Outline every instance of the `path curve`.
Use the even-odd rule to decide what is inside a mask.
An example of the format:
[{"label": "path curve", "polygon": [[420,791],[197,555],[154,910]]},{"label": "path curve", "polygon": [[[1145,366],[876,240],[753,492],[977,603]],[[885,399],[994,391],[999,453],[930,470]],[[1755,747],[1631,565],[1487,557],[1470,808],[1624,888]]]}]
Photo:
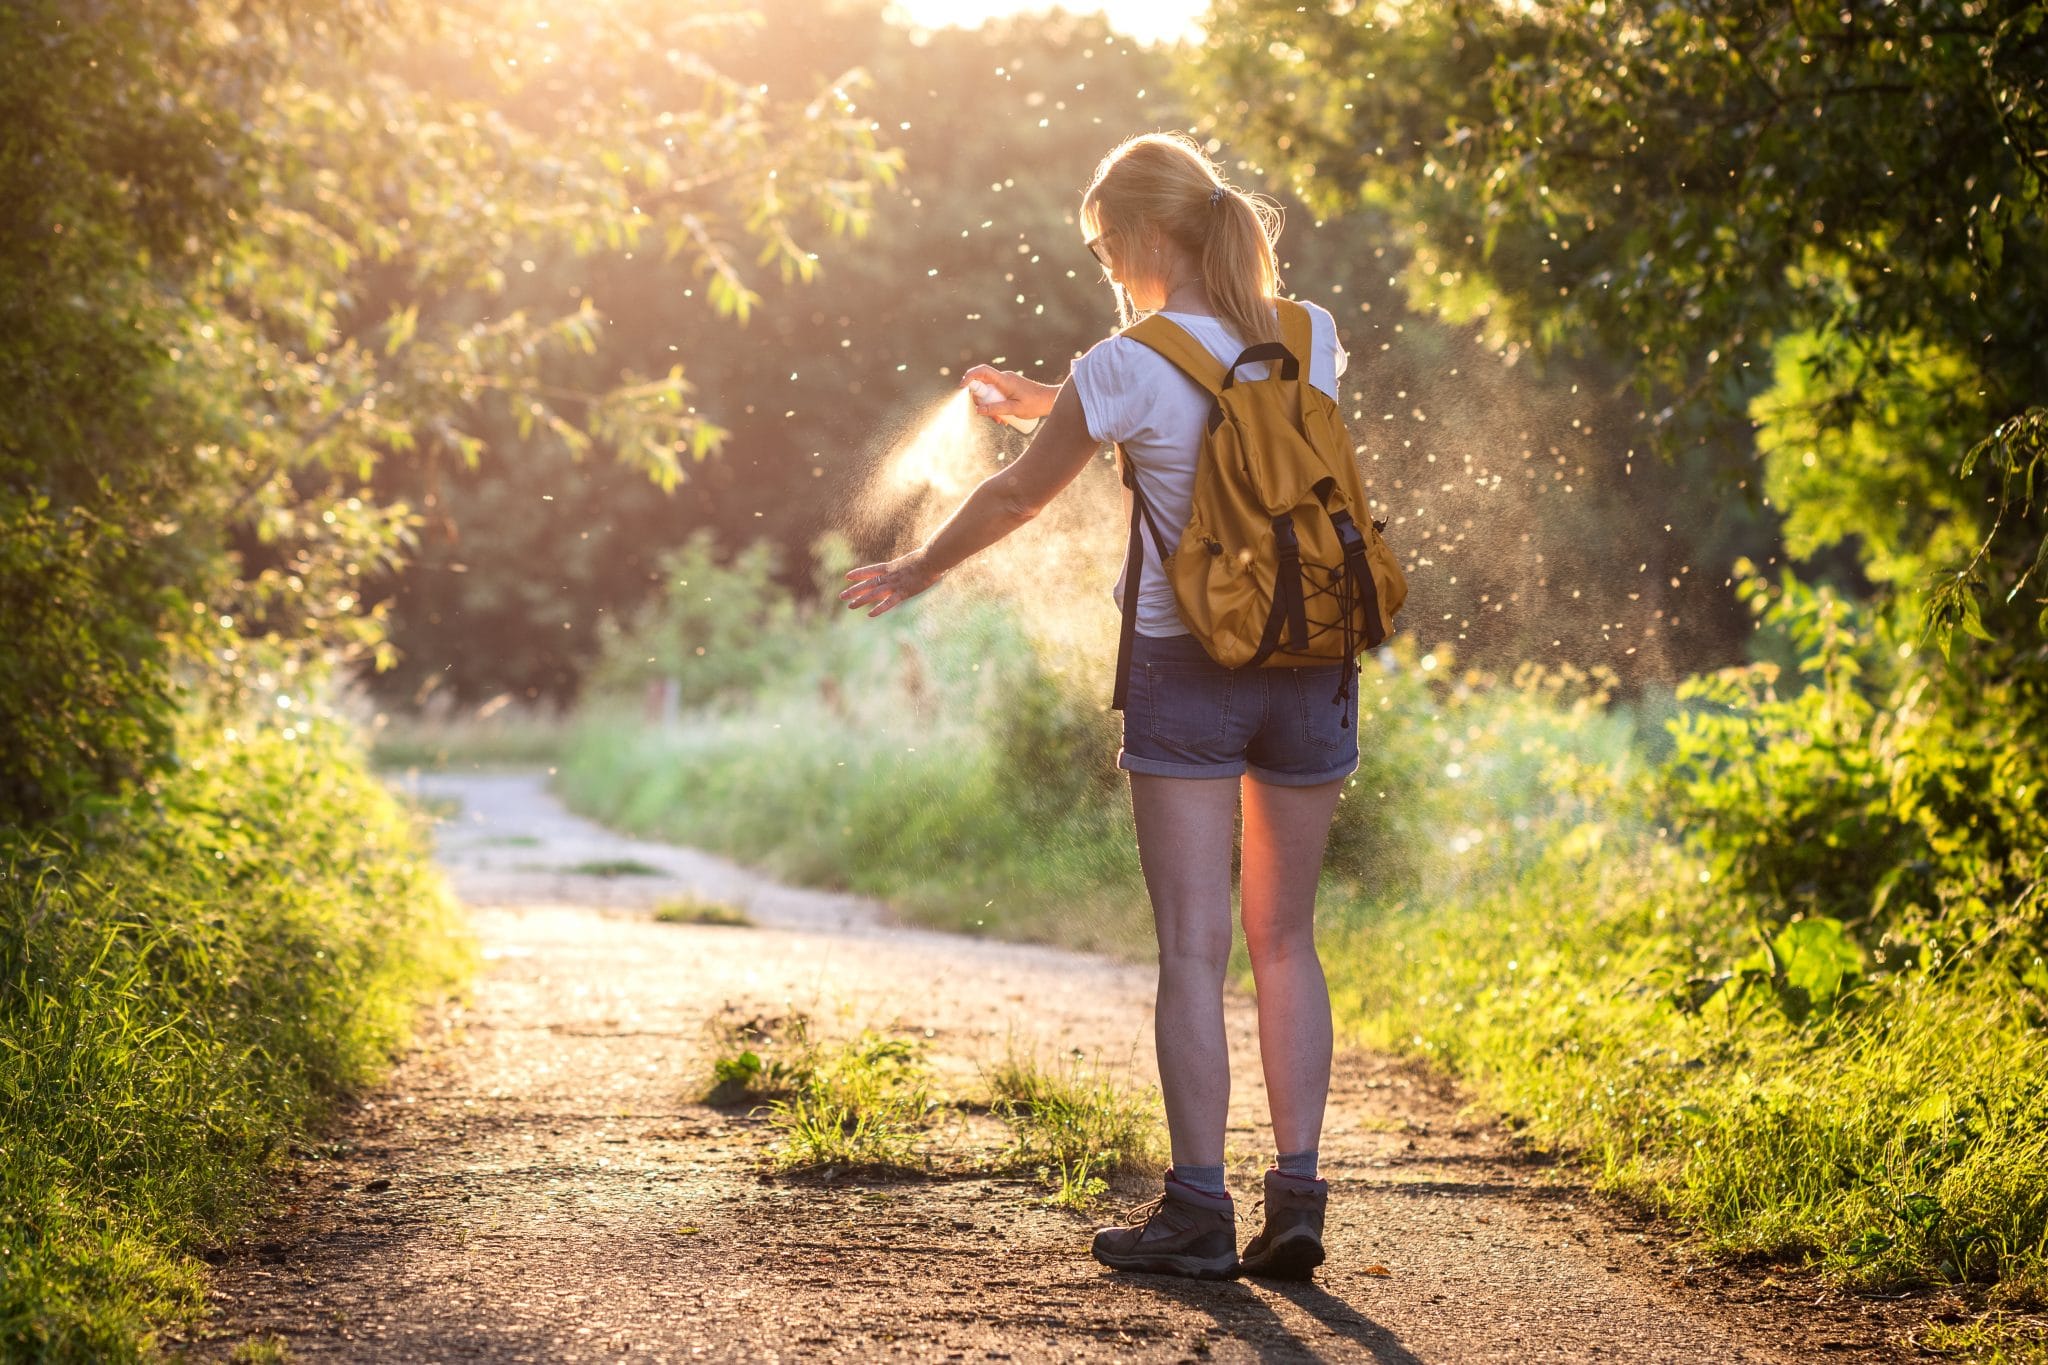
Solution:
[{"label": "path curve", "polygon": [[[437,852],[469,906],[486,961],[469,1006],[434,1018],[386,1088],[341,1113],[329,1143],[296,1161],[275,1217],[214,1270],[216,1321],[191,1354],[217,1360],[251,1337],[280,1336],[298,1360],[349,1361],[758,1361],[843,1359],[1456,1362],[1902,1360],[1882,1306],[1834,1296],[1792,1277],[1764,1278],[1692,1266],[1660,1227],[1631,1219],[1461,1114],[1455,1096],[1409,1063],[1340,1052],[1322,1153],[1333,1188],[1328,1263],[1313,1286],[1197,1282],[1110,1273],[1087,1258],[1088,1220],[1040,1205],[1031,1181],[977,1176],[900,1183],[762,1177],[760,1157],[770,1137],[760,1120],[697,1103],[717,1020],[804,1012],[835,1034],[882,1027],[925,1039],[946,1084],[965,1090],[1009,1046],[1075,1051],[1151,1085],[1151,969],[1063,950],[905,929],[873,902],[783,887],[718,857],[616,836],[561,809],[538,774],[426,775],[401,784],[443,809]],[[1231,1154],[1244,1219],[1269,1149],[1251,1000],[1231,995]],[[657,923],[647,907],[684,894],[745,907],[753,928]],[[568,869],[630,859],[659,873],[608,877]]]}]

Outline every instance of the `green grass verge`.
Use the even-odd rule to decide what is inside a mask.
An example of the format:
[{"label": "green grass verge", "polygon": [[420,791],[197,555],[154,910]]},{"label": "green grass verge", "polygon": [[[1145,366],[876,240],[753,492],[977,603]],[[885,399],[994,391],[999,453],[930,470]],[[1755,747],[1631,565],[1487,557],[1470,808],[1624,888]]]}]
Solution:
[{"label": "green grass verge", "polygon": [[777,1171],[927,1174],[953,1155],[940,1128],[952,1109],[985,1109],[1009,1127],[1010,1142],[991,1155],[977,1149],[973,1166],[993,1172],[1033,1174],[1051,1190],[1045,1202],[1086,1212],[1101,1205],[1111,1176],[1158,1175],[1163,1169],[1164,1131],[1158,1093],[1130,1091],[1104,1070],[1067,1058],[1050,1065],[1014,1048],[981,1075],[983,1096],[944,1095],[927,1062],[922,1041],[868,1030],[830,1046],[815,1039],[808,1016],[713,1020],[712,1078],[700,1098],[722,1106],[748,1105],[765,1112],[775,1136],[766,1164]]},{"label": "green grass verge", "polygon": [[1996,1302],[2025,1307],[2048,1297],[2048,1040],[2038,960],[1987,949],[1933,970],[1870,974],[1830,1014],[1794,1023],[1764,982],[1728,985],[1694,1009],[1702,967],[1738,959],[1755,945],[1730,928],[1698,861],[1676,847],[1640,835],[1617,850],[1572,840],[1512,884],[1463,904],[1433,905],[1425,915],[1354,905],[1324,941],[1334,995],[1352,1037],[1424,1054],[1453,1069],[1535,1141],[1581,1155],[1604,1187],[1671,1213],[1702,1232],[1710,1250],[1817,1263],[1846,1284],[1873,1289],[1940,1283],[1976,1285]]},{"label": "green grass verge", "polygon": [[1972,1360],[1984,1365],[2048,1365],[2048,1322],[2015,1320],[2009,1316],[1995,1313],[1964,1322],[1931,1324],[1918,1334],[1914,1342],[1922,1351],[1940,1357]]},{"label": "green grass verge", "polygon": [[594,876],[607,879],[615,879],[623,877],[658,876],[664,875],[663,870],[637,859],[604,859],[586,861],[560,869],[573,875]]},{"label": "green grass verge", "polygon": [[361,725],[373,765],[380,770],[420,769],[434,771],[551,766],[558,762],[567,748],[571,722],[553,712],[487,704],[478,709],[435,714],[376,713]]},{"label": "green grass verge", "polygon": [[665,902],[655,908],[653,918],[657,923],[688,924],[729,927],[752,927],[754,923],[744,910],[719,902],[709,901],[693,897],[686,897]]},{"label": "green grass verge", "polygon": [[201,1264],[192,1253],[228,1240],[248,1224],[292,1138],[314,1124],[333,1095],[373,1080],[406,1036],[420,1000],[460,982],[469,961],[455,906],[424,860],[423,832],[335,733],[319,725],[289,741],[273,730],[188,746],[189,762],[121,817],[107,817],[86,843],[14,832],[0,842],[0,1357],[28,1361],[123,1361],[156,1355],[164,1331],[192,1323],[203,1310]]}]

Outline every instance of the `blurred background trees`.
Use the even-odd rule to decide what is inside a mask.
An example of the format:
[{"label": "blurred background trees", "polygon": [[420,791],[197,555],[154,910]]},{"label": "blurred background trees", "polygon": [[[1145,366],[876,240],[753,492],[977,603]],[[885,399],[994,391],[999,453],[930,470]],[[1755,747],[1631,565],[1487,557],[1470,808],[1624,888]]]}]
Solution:
[{"label": "blurred background trees", "polygon": [[394,569],[420,526],[413,504],[376,487],[379,465],[402,457],[418,472],[419,514],[433,517],[436,471],[475,465],[498,430],[578,456],[617,460],[661,486],[716,447],[724,432],[697,409],[691,366],[715,329],[697,328],[643,369],[596,357],[607,326],[589,282],[602,261],[657,254],[721,327],[745,321],[765,284],[812,274],[811,239],[856,231],[898,162],[853,108],[858,72],[780,88],[732,78],[714,64],[719,46],[749,18],[631,2],[561,15],[537,5],[279,4],[144,0],[91,8],[29,2],[0,14],[0,215],[0,324],[0,522],[5,522],[4,577],[0,815],[46,820],[170,761],[172,720],[181,707],[254,694],[287,708],[303,671],[316,661],[390,659],[368,584]]},{"label": "blurred background trees", "polygon": [[[1242,156],[1237,127],[1182,91],[1177,55],[1119,38],[1100,17],[1029,16],[926,32],[884,22],[880,4],[761,0],[758,23],[729,35],[720,63],[739,79],[812,88],[852,60],[871,76],[857,113],[903,156],[903,172],[876,200],[871,232],[821,245],[815,279],[766,282],[742,344],[695,348],[698,401],[728,436],[674,497],[656,497],[626,469],[583,462],[549,435],[523,436],[502,417],[486,433],[491,459],[471,470],[409,458],[380,466],[382,491],[435,507],[416,554],[377,589],[389,610],[398,666],[370,683],[394,707],[440,698],[473,707],[498,696],[563,704],[576,696],[596,660],[600,625],[631,614],[661,589],[658,559],[701,529],[732,551],[758,537],[774,542],[789,587],[808,587],[810,543],[828,529],[850,533],[863,554],[887,553],[901,526],[856,514],[879,462],[971,363],[988,361],[1057,381],[1071,358],[1116,325],[1109,295],[1078,239],[1078,197],[1099,157],[1130,132],[1203,123],[1239,183],[1276,190],[1290,208],[1283,246],[1289,288],[1333,307],[1353,354],[1346,406],[1375,489],[1423,571],[1409,620],[1425,642],[1452,641],[1474,661],[1506,666],[1524,656],[1613,664],[1632,684],[1736,657],[1749,627],[1726,591],[1726,567],[1737,555],[1773,552],[1771,515],[1736,499],[1674,517],[1707,462],[1664,463],[1626,425],[1633,407],[1609,396],[1623,370],[1613,358],[1547,358],[1488,342],[1484,328],[1411,311],[1395,279],[1403,260],[1393,223],[1377,213],[1334,218]],[[607,261],[588,284],[608,318],[593,363],[647,373],[717,318],[676,262],[644,252]]]}]

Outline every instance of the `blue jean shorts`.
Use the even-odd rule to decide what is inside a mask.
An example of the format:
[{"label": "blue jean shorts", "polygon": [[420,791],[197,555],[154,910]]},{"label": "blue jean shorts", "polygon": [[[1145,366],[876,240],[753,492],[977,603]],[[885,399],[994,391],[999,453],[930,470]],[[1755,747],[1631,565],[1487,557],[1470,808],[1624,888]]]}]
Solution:
[{"label": "blue jean shorts", "polygon": [[1191,635],[1152,637],[1134,636],[1119,767],[1132,773],[1181,778],[1226,778],[1246,774],[1271,785],[1310,786],[1344,778],[1358,767],[1356,689],[1342,704],[1334,700],[1351,664],[1300,668],[1227,668],[1215,662]]}]

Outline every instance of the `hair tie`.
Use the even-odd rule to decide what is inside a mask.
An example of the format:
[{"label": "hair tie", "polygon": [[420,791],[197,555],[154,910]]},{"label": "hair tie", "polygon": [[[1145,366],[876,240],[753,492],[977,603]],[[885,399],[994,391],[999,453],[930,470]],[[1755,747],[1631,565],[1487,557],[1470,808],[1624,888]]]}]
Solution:
[{"label": "hair tie", "polygon": [[1226,192],[1225,187],[1220,184],[1213,189],[1209,200],[1209,204],[1212,208],[1221,202]]}]

